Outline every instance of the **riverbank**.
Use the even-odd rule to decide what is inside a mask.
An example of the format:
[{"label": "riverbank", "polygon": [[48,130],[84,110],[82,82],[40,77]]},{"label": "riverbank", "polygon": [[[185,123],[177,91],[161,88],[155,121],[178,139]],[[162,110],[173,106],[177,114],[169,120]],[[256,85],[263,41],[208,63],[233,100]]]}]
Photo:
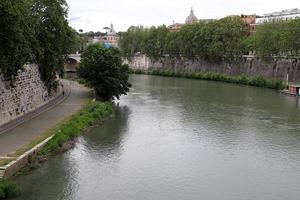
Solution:
[{"label": "riverbank", "polygon": [[[42,136],[34,140],[29,144],[9,156],[19,158],[26,154],[25,158],[27,167],[26,171],[36,167],[46,160],[51,155],[57,153],[62,152],[72,147],[72,141],[81,134],[85,132],[85,130],[94,125],[97,124],[105,119],[113,113],[114,109],[113,103],[107,102],[89,101],[84,105],[82,109],[57,125]],[[16,196],[20,194],[20,190],[18,186],[13,182],[9,180],[2,179],[0,183],[0,200]],[[36,145],[44,142],[46,140],[48,141],[42,146],[36,147]],[[30,152],[28,156],[26,152]],[[10,165],[9,163],[6,165]],[[9,172],[9,174],[13,172]]]},{"label": "riverbank", "polygon": [[75,138],[84,132],[84,130],[102,121],[112,114],[114,110],[113,103],[109,102],[105,102],[91,101],[86,104],[79,112],[74,115],[69,119],[67,121],[63,122],[55,128],[50,131],[54,136],[38,153],[38,155],[42,155],[46,156],[52,153],[59,152],[65,143]]},{"label": "riverbank", "polygon": [[183,78],[196,79],[214,81],[218,81],[222,82],[238,84],[251,86],[267,88],[279,90],[285,89],[287,86],[283,81],[276,79],[267,79],[262,76],[248,76],[246,75],[232,76],[225,74],[213,72],[178,72],[167,70],[144,70],[136,69],[138,70],[131,69],[131,73],[134,74],[139,74],[154,75],[172,77],[179,77]]}]

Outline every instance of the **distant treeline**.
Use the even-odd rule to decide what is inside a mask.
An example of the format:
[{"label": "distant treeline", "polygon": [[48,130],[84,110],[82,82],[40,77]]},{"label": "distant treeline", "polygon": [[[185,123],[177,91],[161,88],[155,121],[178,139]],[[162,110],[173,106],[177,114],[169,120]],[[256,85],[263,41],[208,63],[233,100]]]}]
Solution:
[{"label": "distant treeline", "polygon": [[212,21],[207,23],[201,22],[184,25],[179,31],[171,32],[164,24],[163,26],[146,28],[142,26],[132,26],[126,32],[122,33],[119,43],[124,57],[130,59],[135,53],[140,52],[145,54],[154,60],[166,54],[173,56],[182,56],[188,58],[198,58],[212,62],[217,62],[226,61],[230,62],[252,51],[261,57],[267,57],[283,55],[291,56],[299,56],[300,42],[300,19],[288,21],[274,21],[257,26],[257,32],[250,35],[245,23],[239,16],[230,16],[219,20]]},{"label": "distant treeline", "polygon": [[76,33],[74,30],[69,27],[67,17],[67,3],[63,0],[21,0],[7,1],[1,0],[0,5],[0,70],[2,74],[4,74],[7,80],[13,80],[17,74],[18,70],[22,69],[23,65],[28,62],[39,64],[41,75],[47,86],[50,89],[56,86],[55,81],[56,73],[63,71],[64,55],[68,54],[72,49]]}]

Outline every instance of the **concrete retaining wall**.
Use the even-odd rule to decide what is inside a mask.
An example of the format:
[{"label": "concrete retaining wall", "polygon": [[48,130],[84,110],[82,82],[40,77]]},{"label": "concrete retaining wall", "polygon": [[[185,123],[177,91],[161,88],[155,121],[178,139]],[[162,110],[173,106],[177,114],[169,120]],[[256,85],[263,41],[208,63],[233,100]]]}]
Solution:
[{"label": "concrete retaining wall", "polygon": [[34,157],[40,149],[46,145],[47,143],[53,136],[50,137],[46,139],[42,142],[34,147],[30,150],[26,152],[15,160],[11,162],[5,166],[4,167],[0,167],[0,178],[7,178],[11,177],[17,172],[21,169],[25,167],[29,162],[32,156],[33,157]]}]

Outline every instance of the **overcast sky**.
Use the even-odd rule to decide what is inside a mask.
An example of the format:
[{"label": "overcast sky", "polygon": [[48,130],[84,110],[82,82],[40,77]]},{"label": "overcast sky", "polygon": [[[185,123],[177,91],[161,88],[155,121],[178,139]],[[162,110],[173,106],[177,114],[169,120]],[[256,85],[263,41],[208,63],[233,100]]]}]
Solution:
[{"label": "overcast sky", "polygon": [[69,17],[70,25],[76,29],[82,29],[86,32],[91,31],[103,31],[103,27],[108,26],[112,23],[114,24],[116,31],[125,31],[129,26],[134,25],[155,26],[163,24],[170,25],[173,21],[182,23],[189,14],[191,7],[193,7],[195,14],[199,19],[216,18],[220,18],[232,14],[263,14],[275,11],[280,11],[284,9],[296,8],[300,8],[300,0],[67,0],[69,7]]}]

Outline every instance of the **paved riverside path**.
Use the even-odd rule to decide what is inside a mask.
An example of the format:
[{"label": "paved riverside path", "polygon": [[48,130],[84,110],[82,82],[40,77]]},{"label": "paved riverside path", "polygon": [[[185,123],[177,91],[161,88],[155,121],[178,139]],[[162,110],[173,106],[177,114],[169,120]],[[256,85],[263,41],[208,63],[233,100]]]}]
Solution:
[{"label": "paved riverside path", "polygon": [[86,100],[90,99],[90,94],[89,89],[82,86],[74,82],[64,81],[65,88],[69,85],[71,91],[70,94],[62,103],[55,106],[49,110],[26,122],[4,133],[0,134],[0,157],[4,157],[11,153],[12,153],[29,143],[66,118],[78,111],[86,101]]}]

